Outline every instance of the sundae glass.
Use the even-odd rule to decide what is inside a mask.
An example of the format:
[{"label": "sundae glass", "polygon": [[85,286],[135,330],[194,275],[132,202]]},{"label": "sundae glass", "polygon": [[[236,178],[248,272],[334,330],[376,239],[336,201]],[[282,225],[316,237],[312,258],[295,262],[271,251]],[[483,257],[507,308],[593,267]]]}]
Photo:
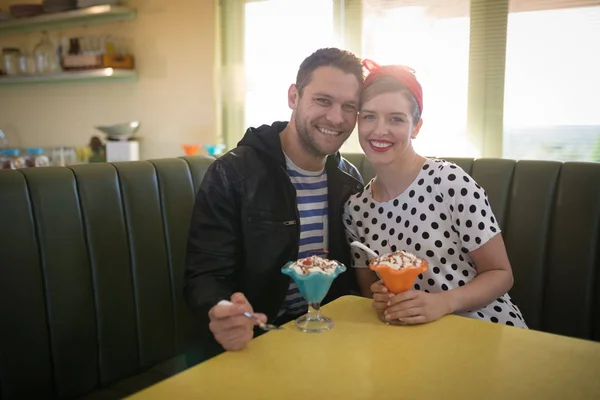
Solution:
[{"label": "sundae glass", "polygon": [[[391,293],[396,294],[410,290],[413,286],[418,275],[424,272],[428,269],[428,264],[427,260],[422,260],[410,253],[402,251],[381,255],[370,260],[369,268],[377,273],[386,287]],[[402,321],[388,321],[384,316],[382,311],[377,312],[379,319],[389,325],[402,325]]]},{"label": "sundae glass", "polygon": [[371,259],[369,264],[369,268],[374,271],[380,276],[388,290],[393,294],[397,294],[411,289],[418,275],[424,272],[428,269],[428,264],[427,260],[422,260],[410,253],[402,251],[390,253]]},{"label": "sundae glass", "polygon": [[341,273],[346,271],[346,267],[342,264],[336,261],[327,259],[315,255],[287,263],[282,269],[282,273],[291,277],[295,282],[301,294],[308,304],[308,314],[300,317],[295,321],[295,326],[300,330],[304,332],[321,332],[330,330],[333,326],[333,322],[331,318],[324,316],[320,313],[320,304],[328,292],[334,279]]}]

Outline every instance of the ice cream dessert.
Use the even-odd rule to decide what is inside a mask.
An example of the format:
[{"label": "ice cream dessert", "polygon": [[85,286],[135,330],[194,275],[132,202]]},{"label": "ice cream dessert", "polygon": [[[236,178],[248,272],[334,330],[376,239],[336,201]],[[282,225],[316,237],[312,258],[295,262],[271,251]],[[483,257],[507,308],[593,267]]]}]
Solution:
[{"label": "ice cream dessert", "polygon": [[370,262],[370,266],[377,267],[383,266],[387,266],[395,270],[399,270],[403,268],[420,268],[425,261],[422,260],[413,254],[408,252],[402,251],[392,253],[388,253],[373,259]]},{"label": "ice cream dessert", "polygon": [[315,255],[300,259],[290,265],[290,268],[294,270],[298,275],[307,275],[313,273],[318,273],[328,275],[333,275],[336,271],[339,264],[335,261],[329,260]]},{"label": "ice cream dessert", "polygon": [[418,275],[424,272],[428,269],[428,261],[419,258],[413,254],[403,251],[400,251],[392,253],[388,253],[372,259],[369,264],[369,268],[374,271],[380,276],[388,290],[394,294],[410,290],[413,286]]},{"label": "ice cream dessert", "polygon": [[322,332],[330,329],[334,326],[331,319],[320,314],[320,302],[324,299],[336,277],[340,274],[346,271],[346,267],[342,264],[334,260],[330,260],[316,256],[311,256],[294,261],[289,261],[282,269],[282,273],[292,278],[301,294],[308,304],[309,308],[309,313],[295,320],[295,326],[299,329],[305,332]]}]

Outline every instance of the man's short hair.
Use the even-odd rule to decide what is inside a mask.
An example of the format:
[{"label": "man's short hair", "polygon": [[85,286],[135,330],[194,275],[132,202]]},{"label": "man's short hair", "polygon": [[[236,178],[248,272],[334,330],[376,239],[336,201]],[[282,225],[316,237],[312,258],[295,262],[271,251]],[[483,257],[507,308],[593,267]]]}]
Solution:
[{"label": "man's short hair", "polygon": [[361,85],[364,80],[363,67],[359,58],[351,52],[335,48],[323,48],[316,51],[305,59],[300,66],[298,72],[296,80],[296,85],[299,95],[302,96],[303,90],[311,81],[313,71],[320,67],[328,66],[337,68],[346,73],[354,75]]}]

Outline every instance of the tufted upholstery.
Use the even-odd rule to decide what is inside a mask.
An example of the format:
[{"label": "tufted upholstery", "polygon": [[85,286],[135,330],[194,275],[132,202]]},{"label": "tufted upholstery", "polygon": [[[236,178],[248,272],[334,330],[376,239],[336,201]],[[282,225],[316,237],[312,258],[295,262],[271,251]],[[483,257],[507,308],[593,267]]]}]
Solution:
[{"label": "tufted upholstery", "polygon": [[[0,399],[30,398],[118,398],[137,391],[186,368],[182,355],[194,334],[193,322],[187,311],[181,293],[188,224],[196,191],[211,160],[205,156],[151,161],[0,171],[0,370]],[[485,188],[503,230],[515,277],[515,286],[511,293],[533,329],[600,341],[600,163],[568,163],[495,159],[450,159],[466,170]],[[366,181],[373,177],[373,168],[363,155],[346,155],[361,171]]]},{"label": "tufted upholstery", "polygon": [[192,321],[181,296],[186,240],[195,193],[211,159],[198,157],[186,159],[168,159],[146,162],[100,164],[0,172],[0,313],[2,324],[0,331],[0,398],[76,398],[104,388],[96,397],[118,398],[134,392],[184,369],[184,359],[180,356],[193,333]]},{"label": "tufted upholstery", "polygon": [[[445,158],[460,166],[476,180],[486,191],[491,205],[502,229],[514,275],[515,283],[510,294],[522,311],[530,328],[570,336],[600,341],[600,163],[593,163],[542,161],[520,161],[504,159],[489,159]],[[363,154],[352,154],[347,156],[361,172],[366,183],[374,177],[374,169]]]}]

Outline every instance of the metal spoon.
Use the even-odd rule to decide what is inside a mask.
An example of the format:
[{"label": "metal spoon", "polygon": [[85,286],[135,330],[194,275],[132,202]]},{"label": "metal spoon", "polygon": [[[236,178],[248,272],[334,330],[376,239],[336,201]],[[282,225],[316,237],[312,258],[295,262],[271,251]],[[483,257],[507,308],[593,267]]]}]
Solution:
[{"label": "metal spoon", "polygon": [[260,328],[265,331],[276,330],[281,330],[284,328],[275,325],[262,322],[262,321],[252,314],[248,312],[244,312],[244,316],[257,322],[258,322],[259,329]]},{"label": "metal spoon", "polygon": [[[260,328],[265,331],[276,330],[283,330],[283,328],[272,324],[265,323],[253,314],[248,312],[244,312],[243,315],[248,318],[258,323],[259,328]],[[219,305],[232,305],[234,304],[229,301],[225,300],[221,300],[218,304]]]}]

